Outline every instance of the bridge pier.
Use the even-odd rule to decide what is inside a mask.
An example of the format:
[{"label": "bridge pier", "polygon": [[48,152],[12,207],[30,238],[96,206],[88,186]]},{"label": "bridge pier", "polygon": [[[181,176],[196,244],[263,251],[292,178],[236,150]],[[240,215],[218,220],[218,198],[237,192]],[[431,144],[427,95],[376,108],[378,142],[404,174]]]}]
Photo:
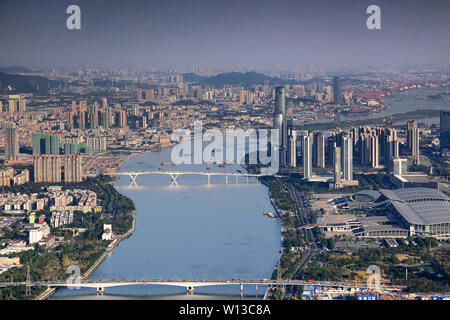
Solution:
[{"label": "bridge pier", "polygon": [[242,283],[241,282],[240,287],[241,297],[243,297],[243,293],[244,287]]},{"label": "bridge pier", "polygon": [[103,295],[105,291],[105,288],[103,287],[98,287],[96,290],[97,295]]},{"label": "bridge pier", "polygon": [[176,174],[169,174],[169,176],[171,177],[172,183],[173,181],[176,185],[177,183],[177,179],[178,175]]},{"label": "bridge pier", "polygon": [[210,183],[210,175],[207,175],[208,179],[208,186]]},{"label": "bridge pier", "polygon": [[136,180],[138,175],[136,174],[129,174],[129,176],[131,180],[130,186],[131,185],[137,186],[137,182]]},{"label": "bridge pier", "polygon": [[187,286],[186,289],[186,293],[189,294],[193,294],[194,292],[194,287],[192,286]]}]

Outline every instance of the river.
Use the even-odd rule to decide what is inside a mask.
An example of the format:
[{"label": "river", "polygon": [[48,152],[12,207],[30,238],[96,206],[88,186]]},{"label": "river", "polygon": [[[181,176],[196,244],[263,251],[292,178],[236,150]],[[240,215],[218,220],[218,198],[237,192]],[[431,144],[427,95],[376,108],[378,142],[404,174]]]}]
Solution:
[{"label": "river", "polygon": [[[339,121],[350,120],[372,119],[393,116],[391,115],[415,111],[420,109],[425,110],[450,110],[450,101],[445,98],[441,99],[426,99],[430,95],[436,95],[443,92],[448,92],[448,89],[440,87],[434,88],[425,87],[425,88],[412,89],[393,93],[392,95],[384,97],[384,102],[392,106],[392,108],[380,112],[376,112],[368,114],[354,114],[350,116],[346,116],[342,114],[338,114]],[[439,123],[439,117],[421,117],[416,121],[430,125]],[[336,121],[334,119],[323,119],[314,122],[320,123]],[[397,124],[404,124],[407,120],[395,122]]]},{"label": "river", "polygon": [[[224,176],[211,177],[211,184],[207,185],[207,176],[178,176],[178,185],[171,184],[169,176],[161,175],[144,175],[137,178],[138,187],[129,187],[130,179],[124,175],[115,182],[117,190],[134,200],[137,211],[136,229],[130,237],[122,241],[91,275],[89,279],[156,278],[192,278],[255,279],[270,278],[276,265],[281,245],[281,221],[263,215],[264,211],[275,211],[269,200],[267,187],[261,184],[254,178],[239,177],[238,185],[234,177],[229,177],[227,185]],[[184,288],[164,286],[132,286],[126,287],[107,288],[104,296],[97,296],[94,289],[58,289],[50,299],[236,299],[241,298],[239,286],[221,286],[196,288],[193,295],[187,295]],[[170,148],[162,151],[145,154],[131,158],[122,167],[119,171],[135,171],[158,170],[161,163],[170,161]],[[265,286],[259,286],[257,293],[254,286],[245,286],[244,297],[248,299],[260,299],[264,293]],[[164,170],[187,171],[207,171],[207,165],[181,165],[170,167],[164,167]],[[224,168],[220,168],[216,165],[211,165],[211,171],[232,172],[245,171],[240,165],[228,165]]]}]

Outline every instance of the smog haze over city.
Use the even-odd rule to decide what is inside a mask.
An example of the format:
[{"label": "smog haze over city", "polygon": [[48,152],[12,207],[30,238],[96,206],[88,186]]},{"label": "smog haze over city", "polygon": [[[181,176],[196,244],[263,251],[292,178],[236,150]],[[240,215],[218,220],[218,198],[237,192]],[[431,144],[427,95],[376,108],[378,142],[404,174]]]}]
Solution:
[{"label": "smog haze over city", "polygon": [[81,10],[81,30],[67,30],[65,23],[67,17],[65,9],[73,2],[69,1],[45,1],[1,0],[0,5],[0,42],[9,44],[0,54],[3,64],[25,66],[30,68],[97,66],[139,67],[148,66],[172,66],[185,67],[191,65],[222,66],[226,67],[275,65],[326,68],[363,67],[393,65],[427,65],[431,63],[447,66],[449,62],[450,43],[448,38],[450,2],[446,1],[406,0],[376,2],[382,9],[381,14],[382,26],[381,30],[369,30],[366,26],[366,8],[373,3],[367,0],[358,1],[292,0],[239,0],[217,1],[202,0],[184,1],[178,0],[156,1],[75,1]]}]

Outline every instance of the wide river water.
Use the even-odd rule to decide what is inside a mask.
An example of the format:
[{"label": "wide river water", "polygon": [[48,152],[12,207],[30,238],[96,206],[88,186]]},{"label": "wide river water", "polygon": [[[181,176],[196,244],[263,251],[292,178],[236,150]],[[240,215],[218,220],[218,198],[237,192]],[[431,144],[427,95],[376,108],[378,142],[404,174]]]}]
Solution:
[{"label": "wide river water", "polygon": [[[392,108],[379,112],[359,114],[354,114],[350,116],[339,115],[339,121],[348,120],[356,120],[380,118],[418,110],[450,110],[450,101],[444,97],[441,99],[426,99],[430,95],[436,95],[440,93],[448,92],[448,89],[440,87],[435,88],[423,87],[425,88],[412,89],[394,93],[390,96],[384,97],[384,102],[392,106]],[[416,121],[430,125],[439,123],[439,117],[431,117],[420,115]],[[332,122],[336,119],[321,119],[323,120],[314,121],[318,123],[323,122]],[[406,123],[408,119],[404,119],[406,120],[394,122],[397,124],[402,124]]]},{"label": "wide river water", "polygon": [[[211,184],[207,185],[207,176],[178,176],[178,185],[172,184],[169,175],[142,175],[137,178],[138,187],[129,186],[131,180],[126,176],[121,176],[115,184],[117,190],[134,200],[137,210],[136,229],[130,237],[122,241],[91,275],[89,279],[156,278],[190,278],[255,279],[270,278],[277,263],[281,242],[280,221],[263,215],[264,211],[275,211],[269,200],[267,187],[261,184],[254,178],[239,177],[236,185],[236,177],[229,177],[227,185],[224,176],[211,177]],[[104,296],[96,296],[95,289],[58,289],[51,299],[127,299],[131,298],[146,299],[237,299],[241,297],[239,286],[200,287],[195,289],[194,295],[186,295],[184,287],[150,286],[138,286],[107,288]],[[162,162],[170,162],[170,148],[162,151],[145,154],[131,158],[122,167],[119,171],[158,171]],[[162,170],[179,171],[208,171],[207,165],[180,165],[176,166],[165,166]],[[257,293],[254,286],[245,286],[244,297],[260,299],[266,287],[260,286]],[[231,165],[221,168],[213,164],[209,171],[233,172],[246,171],[239,165]]]},{"label": "wide river water", "polygon": [[[224,177],[212,177],[210,186],[205,176],[182,176],[178,178],[179,185],[172,185],[169,176],[155,175],[138,176],[138,187],[129,187],[129,177],[120,177],[115,184],[117,190],[134,200],[137,210],[136,230],[130,238],[123,240],[93,273],[89,279],[154,278],[194,278],[255,279],[270,278],[277,262],[281,243],[280,221],[263,216],[263,211],[275,211],[269,200],[267,188],[251,178],[248,184],[245,178],[240,177],[237,185],[234,177],[230,177],[226,185]],[[194,295],[186,295],[183,288],[163,286],[132,286],[128,287],[107,288],[105,296],[96,296],[95,289],[82,289],[76,290],[58,289],[51,299],[240,299],[240,288],[231,286],[204,287],[196,288]],[[396,93],[389,97],[385,97],[385,102],[391,104],[393,108],[384,112],[361,116],[363,118],[374,118],[421,109],[449,110],[449,100],[416,99],[416,97],[426,98],[430,94],[445,92],[445,88],[423,88]],[[158,170],[162,162],[170,162],[170,149],[141,155],[128,160],[119,171],[135,171]],[[183,165],[174,167],[164,167],[164,170],[185,171],[207,171],[207,165]],[[260,286],[257,297],[254,287],[244,288],[244,298],[261,298],[265,288]],[[229,165],[223,169],[214,164],[210,170],[231,172],[244,171],[239,165]],[[439,118],[419,119],[430,124],[439,122]]]}]

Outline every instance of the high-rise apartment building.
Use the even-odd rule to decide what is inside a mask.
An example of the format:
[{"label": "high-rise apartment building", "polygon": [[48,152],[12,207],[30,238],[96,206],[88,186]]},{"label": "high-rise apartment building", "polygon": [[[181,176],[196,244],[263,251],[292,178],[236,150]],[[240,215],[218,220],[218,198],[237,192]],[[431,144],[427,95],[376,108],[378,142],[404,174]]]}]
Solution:
[{"label": "high-rise apartment building", "polygon": [[335,188],[340,188],[341,184],[341,148],[336,146],[334,146],[333,159],[333,163],[334,171],[333,169],[334,175],[334,182]]},{"label": "high-rise apartment building", "polygon": [[341,149],[342,153],[341,158],[343,177],[344,180],[353,180],[353,142],[350,136],[344,136],[342,140],[342,144]]},{"label": "high-rise apartment building", "polygon": [[42,156],[33,156],[34,166],[34,182],[61,182],[61,157],[56,155],[46,155]]},{"label": "high-rise apartment building", "polygon": [[288,138],[288,148],[287,153],[288,165],[291,167],[296,167],[297,147],[296,145],[297,137],[296,131],[291,129]]},{"label": "high-rise apartment building", "polygon": [[77,182],[81,182],[83,177],[82,170],[82,157],[79,155],[66,155],[64,158],[64,180],[66,183]]},{"label": "high-rise apartment building", "polygon": [[310,134],[303,136],[302,144],[303,150],[302,148],[303,169],[303,177],[309,181],[312,176],[312,144],[313,140],[312,136]]},{"label": "high-rise apartment building", "polygon": [[15,126],[14,124],[10,127],[6,128],[5,151],[5,159],[9,161],[13,161],[17,160],[19,153],[19,144],[18,140],[17,131]]},{"label": "high-rise apartment building", "polygon": [[379,140],[378,136],[374,133],[368,136],[368,144],[369,152],[368,152],[371,168],[375,168],[379,167]]},{"label": "high-rise apartment building", "polygon": [[440,114],[440,148],[443,149],[450,149],[450,111],[441,111]]},{"label": "high-rise apartment building", "polygon": [[313,158],[314,166],[317,167],[321,168],[325,167],[325,140],[324,135],[318,132],[314,134],[313,151]]}]

